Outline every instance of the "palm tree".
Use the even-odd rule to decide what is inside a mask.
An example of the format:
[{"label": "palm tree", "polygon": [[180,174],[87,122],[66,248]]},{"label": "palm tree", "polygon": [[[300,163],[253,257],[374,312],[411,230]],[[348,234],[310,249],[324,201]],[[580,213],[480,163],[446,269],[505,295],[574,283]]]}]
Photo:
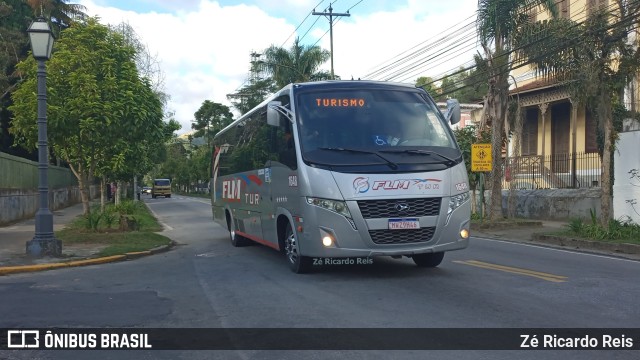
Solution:
[{"label": "palm tree", "polygon": [[289,50],[279,47],[273,45],[266,50],[265,55],[266,61],[261,62],[267,73],[271,74],[277,86],[282,87],[290,83],[322,80],[331,79],[331,74],[326,71],[320,71],[318,68],[330,58],[330,53],[317,46],[308,46],[300,45],[299,38],[296,38],[292,46]]},{"label": "palm tree", "polygon": [[622,106],[624,88],[637,74],[639,67],[640,49],[628,41],[629,35],[636,31],[640,16],[640,3],[619,1],[615,9],[601,9],[590,14],[584,22],[580,23],[565,19],[527,25],[515,40],[515,45],[522,49],[517,54],[522,58],[530,59],[538,73],[563,83],[571,98],[579,104],[587,105],[595,114],[599,124],[600,131],[603,135],[599,145],[602,168],[601,226],[607,226],[612,216],[612,166],[611,162],[616,134],[613,124],[614,113]]},{"label": "palm tree", "polygon": [[557,8],[554,0],[478,0],[478,6],[477,25],[479,40],[484,52],[489,72],[488,90],[485,100],[484,124],[491,122],[492,134],[492,153],[493,163],[491,175],[491,206],[488,214],[493,221],[502,217],[502,148],[508,101],[508,79],[512,66],[510,59],[510,53],[513,48],[513,39],[518,29],[530,21],[529,15],[530,11],[537,11],[538,7],[549,10],[553,17],[557,17]]},{"label": "palm tree", "polygon": [[52,23],[56,25],[58,33],[62,30],[70,26],[73,21],[87,17],[86,11],[86,7],[80,4],[69,4],[67,0],[26,0],[27,4],[33,9],[36,16],[42,16],[51,20]]}]

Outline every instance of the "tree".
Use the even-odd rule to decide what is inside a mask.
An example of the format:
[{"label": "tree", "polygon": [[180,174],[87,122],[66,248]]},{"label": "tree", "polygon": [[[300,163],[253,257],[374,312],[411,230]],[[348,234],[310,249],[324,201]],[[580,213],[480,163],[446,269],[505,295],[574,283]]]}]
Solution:
[{"label": "tree", "polygon": [[488,129],[480,129],[472,125],[473,126],[468,126],[454,129],[453,131],[457,142],[460,148],[465,162],[465,166],[468,174],[469,182],[469,187],[472,192],[472,210],[476,210],[478,206],[475,206],[476,195],[476,191],[480,181],[480,174],[477,172],[472,172],[471,167],[471,154],[472,144],[479,143],[487,143],[491,141],[491,135]]},{"label": "tree", "polygon": [[554,0],[478,0],[478,6],[477,25],[480,44],[483,48],[489,76],[487,94],[485,98],[484,124],[490,123],[492,136],[492,153],[493,163],[491,175],[491,205],[489,215],[492,220],[502,218],[502,151],[508,99],[508,77],[512,67],[509,57],[513,46],[514,36],[519,28],[525,25],[530,21],[528,13],[532,11],[537,11],[538,6],[549,10],[553,17],[557,17],[557,8]]},{"label": "tree", "polygon": [[583,23],[578,23],[565,19],[531,24],[525,27],[516,39],[516,44],[530,46],[520,46],[519,56],[532,62],[540,75],[553,78],[568,91],[573,102],[587,106],[596,116],[600,134],[600,150],[602,170],[601,226],[607,226],[612,216],[612,155],[617,135],[614,126],[614,110],[623,103],[623,94],[625,86],[636,76],[640,66],[640,50],[637,45],[629,42],[629,35],[636,31],[640,16],[640,3],[636,1],[617,1],[617,9],[613,10],[602,9],[592,12]]},{"label": "tree", "polygon": [[[78,179],[85,214],[90,213],[88,185],[95,175],[121,179],[127,174],[133,175],[136,169],[149,165],[141,160],[157,150],[158,144],[163,144],[167,137],[167,129],[172,125],[163,122],[162,104],[146,79],[140,78],[134,61],[135,49],[125,43],[121,36],[98,22],[97,18],[90,18],[85,22],[75,22],[66,30],[60,40],[56,42],[53,56],[48,62],[48,78],[47,85],[49,142],[55,154],[66,161]],[[35,123],[37,103],[34,91],[36,79],[36,62],[32,57],[18,64],[18,69],[25,75],[25,79],[17,88],[12,97],[14,102],[10,109],[14,114],[13,126],[10,130],[24,144],[35,148],[37,127]]]},{"label": "tree", "polygon": [[205,100],[199,109],[194,114],[195,119],[192,125],[192,129],[196,130],[195,137],[205,137],[208,146],[210,149],[213,136],[219,131],[231,123],[233,119],[233,115],[228,107],[222,104],[213,102],[209,100]]},{"label": "tree", "polygon": [[442,81],[442,83],[439,101],[444,101],[451,98],[456,99],[461,103],[468,103],[477,102],[483,99],[487,92],[488,86],[486,81],[479,81],[482,77],[486,76],[486,72],[482,71],[482,59],[475,55],[476,68],[467,70],[462,67],[451,75],[447,75]]},{"label": "tree", "polygon": [[246,113],[266,99],[267,95],[277,90],[271,78],[267,78],[250,83],[244,86],[236,93],[227,95],[227,97],[231,102],[234,108],[242,115]]},{"label": "tree", "polygon": [[266,61],[262,63],[266,70],[272,77],[275,82],[277,87],[281,88],[290,83],[332,79],[330,72],[319,70],[319,67],[330,58],[330,53],[317,46],[308,46],[300,45],[299,38],[296,38],[292,46],[289,50],[273,45],[265,51],[265,55]]},{"label": "tree", "polygon": [[417,79],[415,85],[423,89],[428,93],[435,99],[437,99],[439,95],[439,89],[432,78],[430,77],[422,76]]},{"label": "tree", "polygon": [[[478,80],[487,74],[482,70],[482,59],[476,55],[476,68],[470,69],[461,68],[453,73],[445,76],[439,80],[435,80],[429,77],[421,77],[416,80],[416,86],[422,88],[426,91],[437,101],[445,101],[448,99],[456,99],[461,103],[470,103],[480,101],[486,93],[487,89],[486,81]],[[435,85],[440,82],[440,86]]]},{"label": "tree", "polygon": [[86,18],[86,6],[79,4],[70,4],[65,0],[26,0],[26,2],[33,10],[35,15],[44,17],[50,20],[54,25],[54,32],[59,35],[61,31],[67,28],[76,20],[81,20]]},{"label": "tree", "polygon": [[126,43],[135,49],[135,61],[138,71],[142,77],[147,78],[150,82],[152,90],[158,94],[163,104],[168,100],[168,96],[164,91],[164,74],[161,68],[157,55],[152,55],[147,45],[145,45],[131,25],[124,22],[111,27],[112,30],[122,35]]},{"label": "tree", "polygon": [[189,184],[189,160],[188,153],[183,144],[178,141],[170,141],[164,145],[166,153],[167,154],[163,162],[158,165],[155,169],[151,171],[152,178],[167,178],[171,179],[174,186],[178,189],[185,189]]},{"label": "tree", "polygon": [[26,30],[30,23],[32,10],[24,0],[5,0],[0,2],[0,151],[37,160],[37,152],[29,153],[26,149],[15,146],[13,137],[8,130],[11,124],[10,112],[6,110],[11,103],[10,93],[15,89],[22,76],[20,72],[16,70],[15,65],[28,56],[29,42]]}]

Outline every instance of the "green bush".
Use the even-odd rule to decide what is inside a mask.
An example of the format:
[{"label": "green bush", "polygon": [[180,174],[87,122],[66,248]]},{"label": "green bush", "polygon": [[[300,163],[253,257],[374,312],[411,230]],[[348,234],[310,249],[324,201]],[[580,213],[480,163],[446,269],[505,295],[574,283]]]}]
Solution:
[{"label": "green bush", "polygon": [[568,225],[571,232],[578,234],[582,233],[584,226],[583,220],[579,218],[574,218],[576,219],[571,219]]},{"label": "green bush", "polygon": [[99,227],[100,221],[102,218],[103,214],[99,209],[98,207],[94,207],[92,211],[84,217],[85,221],[85,227],[90,230],[97,231]]},{"label": "green bush", "polygon": [[630,219],[623,219],[621,220],[613,219],[609,221],[606,227],[602,227],[598,222],[593,211],[591,213],[591,223],[586,223],[581,219],[571,219],[568,226],[571,234],[590,239],[609,241],[631,240],[637,242],[640,238],[640,226],[631,222]]},{"label": "green bush", "polygon": [[138,202],[131,200],[126,200],[119,203],[115,208],[117,212],[118,212],[122,215],[132,215],[140,211],[144,205],[141,202],[137,201]]},{"label": "green bush", "polygon": [[95,232],[114,229],[114,225],[118,225],[123,216],[142,219],[143,223],[153,228],[158,228],[155,224],[155,220],[142,202],[137,202],[129,200],[121,202],[117,207],[111,204],[107,204],[103,212],[99,205],[92,207],[91,212],[75,223],[77,227]]},{"label": "green bush", "polygon": [[103,214],[103,222],[104,226],[108,229],[112,228],[114,224],[118,221],[119,215],[119,213],[117,212],[113,206],[107,206]]}]

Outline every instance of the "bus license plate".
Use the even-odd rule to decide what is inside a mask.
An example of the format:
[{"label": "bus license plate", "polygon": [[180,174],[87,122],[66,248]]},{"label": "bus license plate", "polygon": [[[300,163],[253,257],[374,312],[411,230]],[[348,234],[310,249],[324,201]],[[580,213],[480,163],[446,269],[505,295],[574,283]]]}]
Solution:
[{"label": "bus license plate", "polygon": [[406,219],[389,219],[388,226],[389,230],[406,229],[416,229],[420,228],[419,222],[417,218],[408,218]]}]

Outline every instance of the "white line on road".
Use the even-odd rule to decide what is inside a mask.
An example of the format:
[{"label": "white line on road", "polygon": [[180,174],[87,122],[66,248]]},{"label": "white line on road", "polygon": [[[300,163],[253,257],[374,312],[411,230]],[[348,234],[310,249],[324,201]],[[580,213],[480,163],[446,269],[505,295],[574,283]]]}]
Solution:
[{"label": "white line on road", "polygon": [[157,213],[152,210],[151,207],[147,207],[149,210],[156,218],[164,228],[170,231],[174,229],[173,228],[167,224],[160,220],[160,218],[157,214]]}]

